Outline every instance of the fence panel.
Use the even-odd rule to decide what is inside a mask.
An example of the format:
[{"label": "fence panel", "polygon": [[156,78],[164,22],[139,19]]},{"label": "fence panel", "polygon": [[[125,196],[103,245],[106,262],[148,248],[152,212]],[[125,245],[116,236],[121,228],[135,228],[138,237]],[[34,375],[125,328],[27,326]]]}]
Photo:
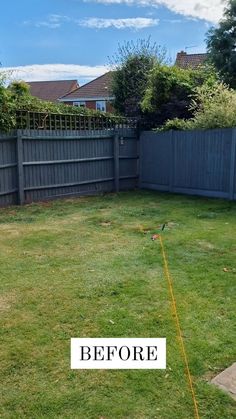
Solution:
[{"label": "fence panel", "polygon": [[184,193],[189,193],[226,198],[230,197],[229,196],[230,168],[232,135],[232,130],[228,130],[194,131],[176,132],[174,136],[174,145],[175,149],[174,158],[174,184],[173,191]]},{"label": "fence panel", "polygon": [[128,189],[134,189],[138,184],[138,179],[139,175],[138,171],[139,153],[139,140],[137,136],[137,133],[135,129],[121,129],[119,132],[119,176],[120,188],[121,190]]},{"label": "fence panel", "polygon": [[0,137],[0,150],[1,154],[0,167],[0,206],[19,203],[23,204],[46,199],[71,195],[83,195],[122,190],[134,188],[137,184],[138,143],[135,129],[122,127],[118,130],[82,131],[17,130],[16,137]]},{"label": "fence panel", "polygon": [[170,191],[171,162],[172,156],[171,150],[172,146],[172,134],[169,132],[158,133],[146,131],[141,133],[140,144],[140,187],[143,188],[154,189],[164,191]]},{"label": "fence panel", "polygon": [[0,206],[5,206],[9,205],[16,204],[18,199],[17,192],[18,194],[18,184],[17,167],[17,163],[16,132],[13,132],[9,134],[0,134]]},{"label": "fence panel", "polygon": [[141,162],[140,185],[143,188],[153,189],[187,194],[234,199],[236,198],[236,181],[235,177],[236,157],[236,129],[218,129],[220,130],[198,131],[183,131],[179,132],[172,131],[163,133],[145,132],[141,133],[141,154],[140,158]]}]

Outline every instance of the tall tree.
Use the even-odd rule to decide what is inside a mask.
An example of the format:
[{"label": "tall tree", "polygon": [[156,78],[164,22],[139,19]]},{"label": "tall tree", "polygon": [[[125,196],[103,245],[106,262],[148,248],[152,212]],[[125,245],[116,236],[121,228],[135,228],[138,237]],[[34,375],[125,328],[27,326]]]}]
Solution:
[{"label": "tall tree", "polygon": [[227,6],[225,10],[223,19],[220,22],[218,27],[210,29],[207,35],[207,47],[210,61],[212,62],[219,74],[222,80],[226,83],[232,88],[236,88],[236,0],[229,0]]},{"label": "tall tree", "polygon": [[207,65],[199,68],[197,70],[189,69],[182,69],[175,66],[157,65],[151,70],[141,106],[146,118],[151,122],[152,120],[156,126],[165,123],[167,119],[182,118],[187,119],[193,116],[189,106],[196,88],[204,84],[211,85],[215,83],[216,79],[216,75],[213,68]]},{"label": "tall tree", "polygon": [[132,42],[128,42],[118,48],[117,54],[110,59],[113,70],[113,80],[112,87],[115,98],[114,107],[121,114],[129,116],[139,116],[141,112],[140,104],[144,95],[149,74],[150,71],[157,62],[162,62],[165,57],[165,51],[155,44],[151,44],[150,38],[146,40],[138,40],[137,43]]}]

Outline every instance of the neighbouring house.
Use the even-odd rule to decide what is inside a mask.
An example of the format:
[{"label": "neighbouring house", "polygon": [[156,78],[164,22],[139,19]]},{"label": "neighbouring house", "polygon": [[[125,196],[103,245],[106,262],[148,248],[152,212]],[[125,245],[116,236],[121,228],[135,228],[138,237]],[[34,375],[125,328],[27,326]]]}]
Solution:
[{"label": "neighbouring house", "polygon": [[208,56],[206,53],[194,54],[187,54],[186,52],[182,51],[178,53],[177,52],[176,62],[175,60],[175,65],[183,69],[189,69],[187,68],[196,69],[202,65],[206,62]]},{"label": "neighbouring house", "polygon": [[59,80],[57,81],[41,81],[27,82],[30,88],[30,94],[40,99],[52,102],[57,102],[60,97],[69,93],[72,92],[79,87],[77,80]]},{"label": "neighbouring house", "polygon": [[109,72],[97,78],[78,88],[72,92],[65,95],[60,98],[59,101],[65,104],[88,108],[89,109],[96,110],[104,112],[113,112],[113,108],[112,103],[114,101],[114,97],[112,93],[112,87],[111,89],[112,81],[112,72]]}]

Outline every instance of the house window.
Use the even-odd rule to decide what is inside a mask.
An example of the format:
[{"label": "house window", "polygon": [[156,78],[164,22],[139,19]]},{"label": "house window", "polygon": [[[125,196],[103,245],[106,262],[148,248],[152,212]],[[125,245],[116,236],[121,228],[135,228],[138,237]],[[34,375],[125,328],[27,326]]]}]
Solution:
[{"label": "house window", "polygon": [[102,101],[96,101],[96,109],[97,111],[106,112],[106,101],[100,100]]},{"label": "house window", "polygon": [[77,102],[73,102],[73,106],[84,107],[86,107],[86,102],[84,101],[75,101]]}]

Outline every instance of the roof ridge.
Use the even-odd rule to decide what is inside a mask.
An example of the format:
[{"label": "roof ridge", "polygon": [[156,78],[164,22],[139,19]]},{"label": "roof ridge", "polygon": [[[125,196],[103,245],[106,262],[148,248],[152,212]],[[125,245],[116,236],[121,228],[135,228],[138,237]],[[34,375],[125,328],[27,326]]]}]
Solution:
[{"label": "roof ridge", "polygon": [[[81,86],[80,86],[73,91],[74,93],[76,90],[80,90],[84,87],[87,86],[95,81],[98,81],[96,80],[100,79],[108,74],[112,72],[113,71],[109,71],[103,74],[104,75],[99,76],[96,78],[88,82]],[[67,94],[60,97],[59,99],[65,98],[66,97],[72,93],[73,92],[71,92],[67,93]]]},{"label": "roof ridge", "polygon": [[41,80],[33,81],[26,81],[26,83],[44,83],[59,82],[78,82],[78,79],[70,79],[66,80],[60,79],[62,80],[43,80],[39,81]]},{"label": "roof ridge", "polygon": [[[191,56],[198,55],[208,55],[207,52],[205,53],[193,53],[187,54],[189,53],[185,54],[188,56],[193,55]],[[180,54],[180,53],[179,52],[179,54]]]}]

